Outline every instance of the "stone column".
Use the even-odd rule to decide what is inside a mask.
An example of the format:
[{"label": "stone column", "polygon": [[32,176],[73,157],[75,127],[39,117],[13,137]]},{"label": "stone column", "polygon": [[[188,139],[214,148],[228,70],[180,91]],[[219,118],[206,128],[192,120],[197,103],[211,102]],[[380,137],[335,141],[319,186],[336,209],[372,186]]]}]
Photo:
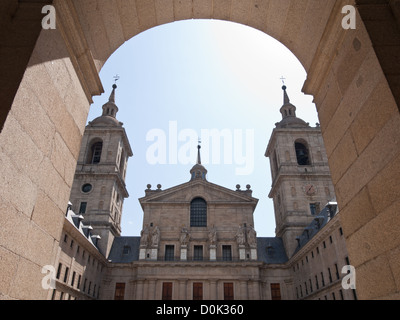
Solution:
[{"label": "stone column", "polygon": [[182,300],[188,300],[187,293],[187,279],[182,279],[180,280],[179,281],[179,299]]},{"label": "stone column", "polygon": [[241,281],[240,279],[240,300],[248,300],[248,280],[246,280],[242,279]]},{"label": "stone column", "polygon": [[155,287],[156,281],[157,280],[152,279],[148,281],[147,290],[147,300],[154,300],[155,298],[155,293],[156,285]]},{"label": "stone column", "polygon": [[126,300],[135,300],[136,292],[136,280],[132,279],[128,281],[128,287],[126,293]]},{"label": "stone column", "polygon": [[250,291],[249,295],[249,299],[252,300],[259,300],[261,299],[260,294],[260,282],[257,280],[250,280],[250,286],[249,291]]},{"label": "stone column", "polygon": [[136,290],[136,300],[143,300],[143,292],[144,280],[139,280],[137,281]]},{"label": "stone column", "polygon": [[209,299],[212,300],[216,300],[218,299],[217,290],[217,281],[215,280],[210,280],[210,295]]}]

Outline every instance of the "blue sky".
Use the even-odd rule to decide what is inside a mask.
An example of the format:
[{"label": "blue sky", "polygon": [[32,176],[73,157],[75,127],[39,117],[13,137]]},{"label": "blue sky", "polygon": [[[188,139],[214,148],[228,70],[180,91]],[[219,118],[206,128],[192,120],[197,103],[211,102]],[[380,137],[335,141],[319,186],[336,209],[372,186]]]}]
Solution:
[{"label": "blue sky", "polygon": [[[130,197],[125,200],[122,221],[122,235],[135,237],[141,233],[143,213],[137,199],[143,197],[147,184],[151,184],[154,190],[159,183],[165,189],[187,182],[190,178],[189,172],[196,160],[196,146],[198,138],[202,138],[202,161],[208,171],[208,181],[234,190],[239,183],[243,190],[248,183],[259,202],[254,214],[255,226],[258,236],[275,236],[275,224],[272,200],[267,197],[271,186],[269,161],[264,154],[275,123],[282,119],[279,110],[283,103],[282,83],[280,79],[284,75],[290,100],[297,108],[297,116],[314,126],[318,119],[315,106],[311,97],[300,92],[307,76],[302,65],[290,51],[276,40],[257,30],[239,24],[214,20],[189,20],[168,24],[151,29],[136,36],[124,44],[111,56],[102,69],[100,75],[105,91],[103,95],[95,98],[88,117],[89,121],[101,115],[101,107],[108,99],[115,74],[119,75],[116,103],[119,107],[118,120],[123,122],[134,154],[129,160],[126,183]],[[215,133],[225,137],[218,146]]]}]

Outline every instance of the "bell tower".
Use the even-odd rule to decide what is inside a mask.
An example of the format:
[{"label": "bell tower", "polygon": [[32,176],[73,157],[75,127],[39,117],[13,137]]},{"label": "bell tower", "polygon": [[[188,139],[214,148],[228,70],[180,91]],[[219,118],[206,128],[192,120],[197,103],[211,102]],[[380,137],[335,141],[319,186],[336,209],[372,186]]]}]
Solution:
[{"label": "bell tower", "polygon": [[284,97],[283,105],[280,109],[282,120],[276,124],[271,136],[265,155],[269,158],[272,178],[272,185],[269,197],[273,199],[276,225],[276,236],[283,239],[287,255],[291,257],[297,246],[296,239],[319,213],[328,202],[335,198],[334,190],[323,140],[319,125],[312,127],[307,123],[296,116],[296,107],[290,101],[285,84],[282,88]]},{"label": "bell tower", "polygon": [[123,124],[116,119],[118,108],[115,102],[115,92],[117,87],[114,83],[111,94],[107,103],[103,105],[103,114],[87,124],[83,137],[70,198],[73,205],[74,212],[83,216],[86,225],[93,227],[92,234],[100,235],[101,239],[97,242],[99,249],[103,255],[107,257],[114,238],[121,235],[121,217],[124,199],[129,196],[125,183],[128,158],[133,155]]}]

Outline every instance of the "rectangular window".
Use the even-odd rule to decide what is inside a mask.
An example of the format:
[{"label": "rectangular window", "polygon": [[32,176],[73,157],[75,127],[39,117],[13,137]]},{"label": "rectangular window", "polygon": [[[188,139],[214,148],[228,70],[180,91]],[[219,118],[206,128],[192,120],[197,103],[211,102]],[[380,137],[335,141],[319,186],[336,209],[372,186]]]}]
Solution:
[{"label": "rectangular window", "polygon": [[222,257],[223,261],[232,261],[232,255],[231,246],[229,245],[223,245],[222,248]]},{"label": "rectangular window", "polygon": [[56,279],[60,279],[60,276],[62,268],[62,264],[60,263],[59,263],[56,276]]},{"label": "rectangular window", "polygon": [[125,283],[116,283],[115,290],[114,300],[124,300],[125,290]]},{"label": "rectangular window", "polygon": [[123,247],[123,255],[127,255],[130,254],[131,250],[131,247],[126,245],[126,246]]},{"label": "rectangular window", "polygon": [[193,283],[193,300],[203,300],[203,283]]},{"label": "rectangular window", "polygon": [[53,289],[51,300],[55,300],[56,294],[56,289]]},{"label": "rectangular window", "polygon": [[66,283],[67,282],[69,269],[67,266],[65,271],[64,278],[64,282]]},{"label": "rectangular window", "polygon": [[203,246],[194,246],[194,255],[193,257],[194,261],[202,261],[203,259]]},{"label": "rectangular window", "polygon": [[74,286],[75,276],[76,276],[76,272],[74,271],[72,275],[71,284],[72,288]]},{"label": "rectangular window", "polygon": [[87,203],[88,202],[82,202],[80,203],[79,214],[84,214],[86,213]]},{"label": "rectangular window", "polygon": [[174,245],[166,245],[165,248],[165,261],[174,261]]},{"label": "rectangular window", "polygon": [[[281,293],[280,284],[278,283],[271,283],[271,296],[272,300],[278,301],[276,300],[281,300]],[[300,287],[301,289],[301,286]],[[302,293],[301,294],[302,296]]]},{"label": "rectangular window", "polygon": [[224,283],[224,300],[234,300],[234,287],[233,283]]},{"label": "rectangular window", "polygon": [[171,282],[165,282],[163,283],[162,292],[162,300],[172,300],[172,291],[173,283]]}]

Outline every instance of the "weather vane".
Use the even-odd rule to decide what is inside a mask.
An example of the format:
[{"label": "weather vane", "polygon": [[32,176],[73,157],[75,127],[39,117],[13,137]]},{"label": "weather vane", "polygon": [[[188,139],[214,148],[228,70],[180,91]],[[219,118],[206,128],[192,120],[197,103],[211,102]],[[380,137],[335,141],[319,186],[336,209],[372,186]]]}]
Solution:
[{"label": "weather vane", "polygon": [[118,74],[117,75],[113,77],[115,82],[115,85],[116,83],[120,78]]},{"label": "weather vane", "polygon": [[285,80],[287,79],[282,76],[280,79],[282,82],[284,86],[285,84]]}]

